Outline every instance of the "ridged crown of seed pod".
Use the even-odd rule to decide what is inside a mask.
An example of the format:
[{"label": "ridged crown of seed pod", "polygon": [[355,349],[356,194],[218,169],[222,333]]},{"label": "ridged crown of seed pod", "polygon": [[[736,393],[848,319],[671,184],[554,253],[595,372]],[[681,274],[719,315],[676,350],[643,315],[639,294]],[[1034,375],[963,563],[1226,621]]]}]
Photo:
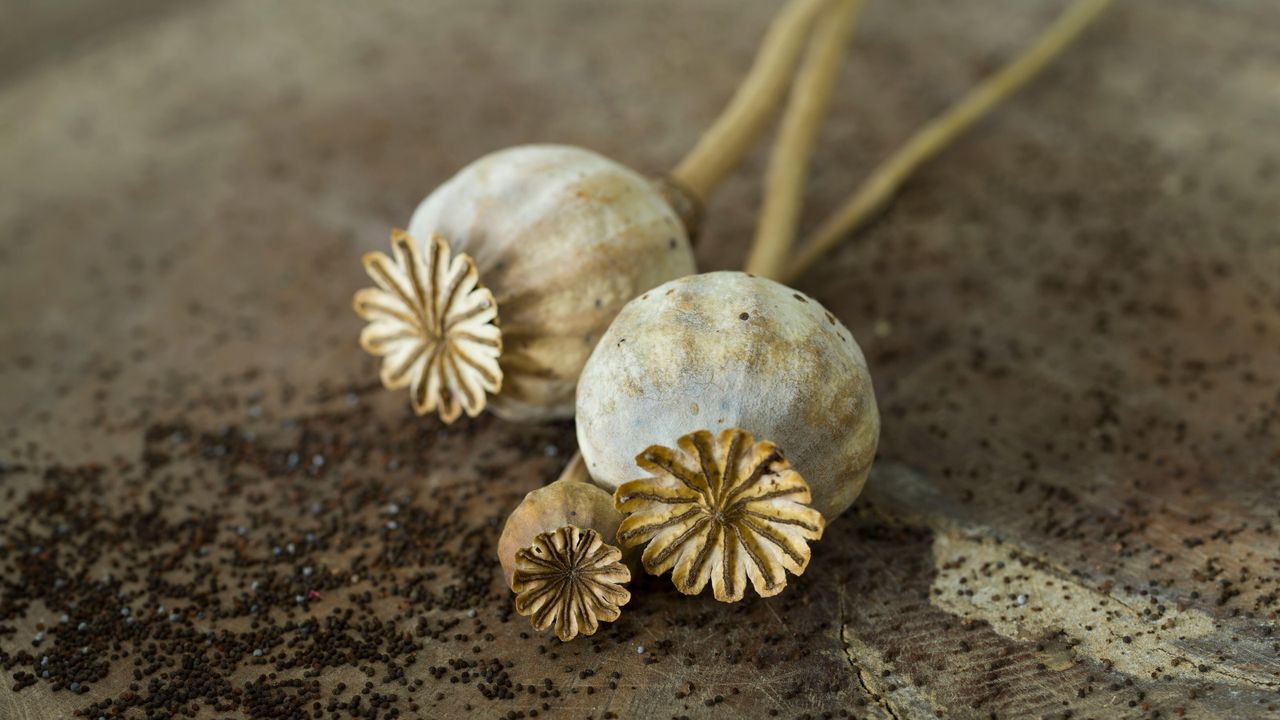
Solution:
[{"label": "ridged crown of seed pod", "polygon": [[[473,416],[487,405],[503,418],[529,421],[572,416],[575,385],[584,362],[614,316],[626,302],[662,282],[694,272],[694,261],[686,229],[658,186],[624,166],[586,149],[555,145],[527,145],[498,151],[470,164],[430,194],[416,209],[408,226],[409,243],[397,247],[397,264],[385,256],[365,260],[383,293],[357,297],[356,312],[383,326],[364,347],[387,358],[382,380],[390,387],[408,384],[418,413],[438,409],[447,422],[464,411]],[[425,258],[434,253],[435,237],[447,252],[442,261],[456,272],[441,277],[433,291],[430,277],[420,277],[418,291],[411,287],[412,254]],[[497,304],[487,331],[469,327],[487,299]],[[402,292],[378,279],[401,268]],[[433,315],[417,311],[422,297],[439,305]],[[487,362],[482,346],[495,349],[496,367]],[[449,303],[462,302],[466,310],[449,315]],[[451,288],[461,282],[471,293],[453,294]],[[458,346],[468,350],[464,357],[453,354]]]},{"label": "ridged crown of seed pod", "polygon": [[643,294],[621,310],[585,366],[579,382],[576,417],[579,446],[593,480],[610,491],[642,475],[635,459],[651,447],[676,448],[678,439],[704,430],[715,436],[728,429],[739,429],[773,445],[808,484],[812,506],[829,522],[849,507],[863,488],[878,443],[879,419],[865,358],[850,332],[814,299],[776,282],[738,272],[715,272],[676,279]]},{"label": "ridged crown of seed pod", "polygon": [[803,574],[810,560],[809,542],[820,539],[826,522],[809,504],[811,498],[807,484],[789,465],[772,442],[756,442],[750,433],[731,427],[714,436],[704,429],[679,438],[673,447],[653,445],[635,457],[638,465],[652,476],[624,483],[614,494],[615,506],[625,515],[616,537],[625,549],[645,545],[641,559],[646,570],[657,576],[670,570],[675,587],[685,594],[698,595],[710,582],[716,599],[730,603],[743,599],[748,581],[760,596],[779,594],[787,585],[786,573]]}]

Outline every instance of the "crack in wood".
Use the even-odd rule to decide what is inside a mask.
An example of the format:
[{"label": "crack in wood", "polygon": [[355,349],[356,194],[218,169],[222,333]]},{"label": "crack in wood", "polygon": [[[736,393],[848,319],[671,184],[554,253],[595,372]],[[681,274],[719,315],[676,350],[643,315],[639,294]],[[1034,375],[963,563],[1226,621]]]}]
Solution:
[{"label": "crack in wood", "polygon": [[848,628],[847,615],[844,592],[842,586],[839,601],[839,621],[840,635],[839,640],[844,658],[863,691],[893,720],[902,720],[902,717],[889,701],[885,694],[874,689],[874,677],[855,660],[854,651],[849,641],[850,633]]}]

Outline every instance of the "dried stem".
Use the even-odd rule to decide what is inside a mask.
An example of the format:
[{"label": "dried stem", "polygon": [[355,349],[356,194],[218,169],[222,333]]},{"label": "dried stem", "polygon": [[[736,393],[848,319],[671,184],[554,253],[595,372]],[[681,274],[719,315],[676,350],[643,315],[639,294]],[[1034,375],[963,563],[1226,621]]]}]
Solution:
[{"label": "dried stem", "polygon": [[937,154],[984,115],[1019,89],[1056,57],[1111,4],[1112,0],[1076,0],[1032,46],[1019,57],[972,90],[957,103],[926,125],[878,167],[841,207],[820,226],[780,278],[789,283],[806,271],[841,239],[860,227],[873,213],[880,209],[919,166]]},{"label": "dried stem", "polygon": [[580,452],[576,452],[555,482],[580,482],[591,483],[591,479],[586,469],[584,461]]},{"label": "dried stem", "polygon": [[771,155],[764,185],[764,196],[754,241],[748,256],[745,271],[774,279],[784,270],[796,233],[809,166],[823,124],[827,116],[832,91],[864,0],[840,0],[824,16],[812,39],[804,61],[797,74]]},{"label": "dried stem", "polygon": [[770,116],[782,97],[814,20],[829,0],[791,0],[771,23],[762,41],[753,65],[729,104],[688,154],[671,173],[672,177],[705,203],[712,192],[737,164],[765,127]]}]

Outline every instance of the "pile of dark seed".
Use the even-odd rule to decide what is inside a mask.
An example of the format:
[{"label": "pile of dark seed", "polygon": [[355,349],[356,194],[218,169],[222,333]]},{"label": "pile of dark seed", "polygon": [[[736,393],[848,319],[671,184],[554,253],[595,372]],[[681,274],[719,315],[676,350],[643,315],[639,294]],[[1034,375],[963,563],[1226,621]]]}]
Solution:
[{"label": "pile of dark seed", "polygon": [[[559,689],[550,678],[535,687],[513,682],[491,626],[512,621],[509,600],[496,580],[493,540],[511,497],[493,497],[491,480],[501,471],[497,460],[466,463],[480,477],[457,477],[438,466],[451,447],[486,429],[485,420],[446,432],[437,423],[411,421],[383,427],[352,390],[336,410],[274,422],[262,416],[253,428],[225,425],[210,431],[175,422],[146,426],[139,456],[77,466],[41,465],[34,447],[29,461],[3,465],[5,514],[0,554],[4,584],[0,599],[0,663],[17,693],[42,683],[47,691],[83,697],[76,714],[89,718],[195,716],[203,710],[278,718],[365,718],[428,717],[446,693],[424,690],[422,675],[471,689],[475,701],[525,699],[518,712],[532,718]],[[546,472],[552,475],[569,439],[562,427],[521,432],[521,440],[504,451],[545,458]],[[408,674],[429,644],[435,658],[446,645],[451,660]]]}]

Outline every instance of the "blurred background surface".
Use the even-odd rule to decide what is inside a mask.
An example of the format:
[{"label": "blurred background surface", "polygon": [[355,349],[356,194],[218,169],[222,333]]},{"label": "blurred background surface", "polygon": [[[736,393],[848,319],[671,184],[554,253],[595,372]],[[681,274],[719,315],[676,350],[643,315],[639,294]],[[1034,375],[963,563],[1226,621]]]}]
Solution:
[{"label": "blurred background surface", "polygon": [[[99,582],[137,612],[182,608],[182,628],[216,634],[233,688],[275,670],[270,686],[308,713],[312,697],[284,683],[305,676],[281,649],[299,633],[284,626],[347,608],[402,629],[423,647],[356,663],[324,668],[317,693],[347,703],[370,680],[410,718],[517,712],[633,717],[708,713],[887,716],[1262,716],[1275,711],[1280,668],[1274,631],[1280,586],[1275,524],[1280,518],[1280,43],[1280,6],[1268,0],[1124,0],[1042,76],[915,177],[884,216],[797,283],[847,323],[868,355],[884,420],[880,459],[863,501],[818,544],[811,570],[780,598],[731,606],[677,596],[665,579],[643,580],[632,608],[594,639],[564,647],[523,633],[490,559],[503,508],[554,475],[573,449],[572,426],[520,427],[485,418],[450,429],[408,413],[404,396],[376,388],[376,363],[358,350],[350,294],[365,283],[358,258],[404,224],[417,201],[466,162],[494,149],[537,140],[581,144],[655,175],[672,167],[729,98],[778,3],[759,0],[335,2],[6,1],[0,12],[0,434],[1,716],[55,718],[97,702],[166,704],[165,689],[195,682],[163,664],[205,652],[135,632],[97,598]],[[1061,0],[871,2],[860,24],[813,170],[805,219],[810,228],[914,129],[1023,47],[1066,4]],[[711,204],[697,257],[704,270],[740,267],[751,237],[766,152],[761,146]],[[86,642],[57,623],[78,612],[119,632],[93,672],[68,666],[17,691],[50,648],[73,653]],[[279,601],[256,603],[280,646],[254,657],[252,582],[272,583]],[[299,567],[323,567],[335,578],[316,602],[295,606]],[[389,505],[405,508],[404,537],[385,533]],[[134,661],[148,640],[162,644],[137,681]],[[214,577],[214,590],[177,592],[190,578]],[[489,698],[504,673],[519,699]],[[524,692],[552,675],[558,696]],[[300,544],[297,558],[271,553],[288,541]],[[448,681],[473,661],[476,681]]]}]

